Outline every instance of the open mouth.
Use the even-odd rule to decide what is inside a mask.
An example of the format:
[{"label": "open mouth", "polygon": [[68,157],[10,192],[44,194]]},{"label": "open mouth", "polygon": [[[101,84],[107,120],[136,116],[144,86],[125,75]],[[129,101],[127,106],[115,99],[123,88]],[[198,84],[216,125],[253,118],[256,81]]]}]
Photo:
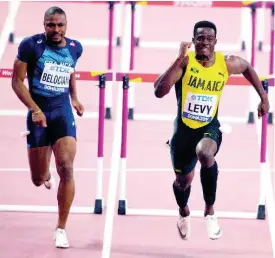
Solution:
[{"label": "open mouth", "polygon": [[204,54],[204,55],[209,53],[210,51],[209,47],[202,47],[198,49],[198,53],[203,54]]},{"label": "open mouth", "polygon": [[210,49],[207,47],[203,47],[199,49],[202,51],[208,51]]},{"label": "open mouth", "polygon": [[51,36],[52,40],[60,40],[61,39],[61,35],[55,34],[57,35],[53,35],[52,38]]}]

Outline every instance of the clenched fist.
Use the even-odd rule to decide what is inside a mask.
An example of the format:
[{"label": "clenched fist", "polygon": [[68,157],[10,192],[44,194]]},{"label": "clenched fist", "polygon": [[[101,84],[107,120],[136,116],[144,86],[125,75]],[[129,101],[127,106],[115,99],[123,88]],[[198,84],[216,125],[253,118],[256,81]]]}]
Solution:
[{"label": "clenched fist", "polygon": [[179,53],[179,55],[183,57],[186,56],[188,49],[192,46],[192,42],[181,42]]}]

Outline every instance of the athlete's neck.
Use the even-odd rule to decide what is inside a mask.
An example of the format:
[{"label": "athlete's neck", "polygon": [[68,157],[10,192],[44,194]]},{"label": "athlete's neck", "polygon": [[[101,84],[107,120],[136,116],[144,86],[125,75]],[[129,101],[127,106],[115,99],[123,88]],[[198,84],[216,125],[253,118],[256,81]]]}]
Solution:
[{"label": "athlete's neck", "polygon": [[53,42],[49,40],[46,38],[47,43],[51,46],[56,47],[62,47],[66,46],[66,39],[64,38],[59,42]]},{"label": "athlete's neck", "polygon": [[209,67],[213,65],[215,61],[215,55],[213,52],[212,54],[208,56],[204,55],[200,55],[196,54],[196,59],[201,65],[205,67]]}]

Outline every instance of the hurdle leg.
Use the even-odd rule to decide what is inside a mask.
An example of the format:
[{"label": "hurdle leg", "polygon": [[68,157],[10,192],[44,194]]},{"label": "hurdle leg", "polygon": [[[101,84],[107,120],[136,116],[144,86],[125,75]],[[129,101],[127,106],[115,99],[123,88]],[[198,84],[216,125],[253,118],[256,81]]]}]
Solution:
[{"label": "hurdle leg", "polygon": [[[14,43],[14,38],[15,22],[15,17],[13,17],[13,20],[12,18],[10,26],[9,39],[9,43]],[[10,0],[9,3],[9,13],[13,13],[18,11],[16,11],[17,7],[16,6],[17,2],[21,2],[17,0],[13,1]]]},{"label": "hurdle leg", "polygon": [[14,21],[16,17],[18,10],[20,6],[20,1],[18,0],[13,0],[15,1],[10,1],[9,12],[6,16],[5,22],[2,30],[0,36],[0,59],[1,61],[6,48],[6,45],[11,35],[10,33],[13,33],[13,29]]},{"label": "hurdle leg", "polygon": [[[274,43],[275,45],[274,39],[275,35],[274,34],[275,27],[274,6],[274,2],[271,7],[271,20],[270,43],[270,55],[269,62],[270,60],[269,67],[269,75],[274,77]],[[270,111],[268,115],[268,124],[273,124],[274,105],[274,89],[272,86],[272,89],[269,89],[271,97],[270,98]]]},{"label": "hurdle leg", "polygon": [[[253,4],[251,6],[251,20],[252,26],[251,44],[251,62],[250,62],[252,67],[255,68],[255,48],[256,30],[256,6],[257,5]],[[254,104],[252,101],[253,97],[251,97],[250,103],[250,108],[248,116],[248,123],[251,124],[255,122],[255,119],[254,108],[253,111],[251,107],[255,105]],[[252,93],[251,93],[252,95],[254,94]]]},{"label": "hurdle leg", "polygon": [[135,93],[135,83],[133,82],[131,82],[131,87],[129,89],[129,94],[128,111],[128,119],[130,120],[134,120],[134,109]]},{"label": "hurdle leg", "polygon": [[121,46],[121,31],[122,19],[121,21],[122,13],[122,7],[123,3],[120,2],[116,3],[116,4],[114,12],[115,12],[114,27],[115,30],[114,31],[116,42],[116,46]]},{"label": "hurdle leg", "polygon": [[136,5],[136,11],[135,28],[135,46],[139,47],[140,45],[141,28],[142,20],[142,6],[140,5]]},{"label": "hurdle leg", "polygon": [[127,114],[128,106],[128,98],[129,80],[128,76],[124,76],[123,79],[123,85],[122,83],[123,91],[123,97],[122,102],[123,100],[122,109],[122,133],[121,144],[120,165],[120,189],[118,207],[118,214],[121,215],[125,215],[126,213],[126,160],[127,138],[127,128],[128,112]]},{"label": "hurdle leg", "polygon": [[[135,33],[136,33],[135,28],[135,13],[136,7],[135,2],[131,2],[131,33],[130,52],[130,60],[129,69],[131,72],[134,68],[134,54],[136,42]],[[130,88],[129,91],[129,97],[128,114],[128,118],[129,120],[133,120],[134,118],[134,89],[135,91],[134,83],[132,83]]]},{"label": "hurdle leg", "polygon": [[[261,133],[260,152],[260,198],[258,208],[257,219],[265,219],[265,200],[266,196],[265,191],[265,173],[267,173],[266,151],[267,147],[267,114],[262,117]],[[266,80],[262,81],[262,85],[267,94],[268,92],[268,82],[269,81]]]},{"label": "hurdle leg", "polygon": [[99,108],[98,129],[98,157],[97,170],[96,191],[96,197],[94,209],[94,213],[97,214],[102,214],[103,206],[102,188],[103,180],[103,156],[104,150],[103,152],[104,146],[104,117],[105,95],[105,79],[106,81],[105,75],[100,75],[99,78]]},{"label": "hurdle leg", "polygon": [[[108,41],[108,49],[107,64],[109,74],[111,71],[112,73],[112,57],[113,51],[112,53],[113,47],[113,38],[114,10],[114,2],[110,1],[109,4],[109,25],[108,32],[109,30]],[[111,119],[112,96],[112,82],[108,81],[106,84],[106,89],[105,116],[106,119]]]},{"label": "hurdle leg", "polygon": [[[11,27],[9,35],[9,43],[14,43],[14,36],[15,24],[14,19],[11,24]],[[11,1],[11,0],[9,2],[9,10],[10,8],[9,12],[13,12],[13,9],[12,11],[14,4],[15,1]]]},{"label": "hurdle leg", "polygon": [[245,7],[244,6],[241,10],[241,50],[243,51],[247,49],[246,42],[247,44],[247,39],[248,25],[250,17],[249,12],[249,8]]},{"label": "hurdle leg", "polygon": [[271,8],[271,22],[270,20],[271,26],[270,24],[271,29],[270,34],[270,56],[269,73],[271,76],[274,72],[274,43],[275,45],[274,38],[275,23],[274,10],[274,4],[275,6],[274,2]]},{"label": "hurdle leg", "polygon": [[264,27],[265,29],[265,18],[264,20],[265,14],[264,16],[265,10],[265,4],[263,1],[263,6],[257,10],[258,14],[257,14],[259,18],[257,22],[257,32],[258,30],[257,37],[257,41],[258,45],[257,47],[259,51],[263,51],[264,31],[265,33]]}]

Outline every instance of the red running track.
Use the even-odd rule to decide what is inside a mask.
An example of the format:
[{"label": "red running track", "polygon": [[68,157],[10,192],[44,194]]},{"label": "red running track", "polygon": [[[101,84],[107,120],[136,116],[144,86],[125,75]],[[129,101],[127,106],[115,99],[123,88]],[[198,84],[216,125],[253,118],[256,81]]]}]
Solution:
[{"label": "red running track", "polygon": [[[113,236],[112,258],[149,258],[153,257],[186,258],[206,258],[253,257],[272,258],[272,253],[268,221],[219,219],[224,235],[219,241],[209,241],[203,219],[197,218],[192,220],[192,236],[190,241],[181,242],[177,234],[175,217],[160,217],[115,216]],[[56,250],[51,242],[57,214],[17,213],[0,213],[0,256],[5,258],[88,257],[101,257],[105,215],[71,215],[68,224],[68,236],[72,247],[67,250]],[[172,122],[156,121],[130,121],[128,129],[127,188],[127,197],[131,208],[145,208],[176,209],[171,186],[173,178],[169,156],[169,150],[164,144],[172,132]],[[219,210],[256,212],[259,194],[259,153],[255,126],[246,124],[232,123],[233,133],[224,136],[222,148],[217,157],[221,171],[219,181],[217,203],[215,207]],[[0,127],[1,143],[1,175],[3,182],[0,197],[0,204],[43,205],[56,205],[56,192],[34,187],[30,181],[26,156],[25,140],[19,136],[19,132],[25,130],[25,119],[21,116],[0,116],[1,122],[5,127]],[[220,42],[230,44],[238,43],[240,32],[240,10],[226,10],[228,17],[234,17],[228,26],[218,15],[217,9],[206,12],[202,9],[184,11],[173,7],[166,8],[150,6],[143,10],[142,40],[179,41],[188,39],[191,35],[193,23],[199,19],[212,19],[217,23]],[[79,140],[77,157],[75,162],[76,194],[74,206],[93,206],[95,197],[95,177],[97,142],[97,119],[82,118],[77,120]],[[107,6],[97,5],[63,3],[59,5],[67,11],[69,22],[68,35],[77,38],[107,38],[107,23],[108,13]],[[174,93],[161,100],[154,98],[151,85],[137,85],[135,113],[175,114],[176,106]],[[42,31],[42,19],[45,9],[54,3],[22,3],[16,21],[15,35],[21,37]],[[162,73],[173,59],[177,50],[136,49],[135,72]],[[248,97],[249,92],[247,88],[230,87],[225,90],[220,110],[220,116],[245,117],[249,107]],[[83,71],[105,69],[107,62],[107,48],[85,46],[83,55],[79,63],[78,69]],[[98,107],[98,90],[95,86],[96,82],[79,82],[79,96],[88,111],[96,112]],[[104,198],[106,201],[111,155],[114,120],[105,122]],[[5,96],[0,103],[0,111],[7,109],[24,110],[23,106],[16,98],[10,88],[10,80],[1,78],[2,91]],[[196,175],[189,206],[194,210],[201,210],[203,205],[201,188],[198,175]],[[12,67],[13,59],[16,54],[17,44],[7,46],[0,67]],[[257,53],[259,72],[264,74],[268,70],[267,53]],[[273,165],[273,126],[268,126],[269,145],[269,158]],[[114,48],[114,67],[119,69],[121,52],[120,48]],[[3,26],[6,4],[1,2],[0,26]],[[75,13],[76,7],[81,16],[88,19],[80,19]],[[184,18],[175,21],[172,17],[182,17],[184,12]],[[224,169],[231,169],[235,172],[228,172]],[[33,11],[32,16],[25,14]],[[83,29],[86,24],[90,29]],[[265,42],[270,42],[267,35]],[[21,171],[10,171],[15,168]],[[92,171],[82,171],[88,168]]]}]

